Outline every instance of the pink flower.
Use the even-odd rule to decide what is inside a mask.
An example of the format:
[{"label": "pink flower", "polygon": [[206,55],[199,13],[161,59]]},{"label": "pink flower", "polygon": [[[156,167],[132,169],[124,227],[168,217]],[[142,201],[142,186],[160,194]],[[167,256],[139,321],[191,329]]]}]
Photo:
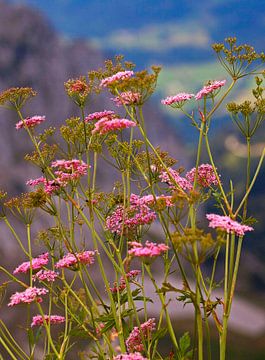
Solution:
[{"label": "pink flower", "polygon": [[134,72],[132,71],[120,71],[113,75],[102,80],[100,84],[101,87],[106,87],[113,84],[114,83],[118,81],[127,79],[133,76],[134,74]]},{"label": "pink flower", "polygon": [[94,263],[94,257],[97,252],[98,251],[83,251],[85,252],[77,253],[73,253],[75,254],[69,253],[67,254],[55,264],[55,268],[68,268],[79,263],[90,265]]},{"label": "pink flower", "polygon": [[57,277],[58,277],[58,273],[51,270],[40,270],[40,271],[36,273],[36,274],[32,276],[33,281],[36,281],[37,279],[41,281],[43,281],[45,280],[49,282],[54,282]]},{"label": "pink flower", "polygon": [[[218,185],[218,182],[212,166],[209,164],[202,164],[198,167],[197,172],[197,182],[200,186],[205,187],[209,187],[213,185]],[[194,183],[196,168],[192,168],[186,175],[186,177],[190,183]]]},{"label": "pink flower", "polygon": [[19,121],[16,125],[16,128],[17,130],[22,128],[25,127],[29,127],[27,128],[34,127],[39,124],[43,122],[47,118],[44,116],[40,116],[36,115],[32,117],[28,117],[22,121],[23,120]]},{"label": "pink flower", "polygon": [[159,256],[170,248],[166,245],[161,243],[161,244],[154,243],[152,242],[146,241],[145,245],[144,247],[141,243],[135,242],[129,242],[129,245],[133,247],[128,251],[129,254],[136,257],[144,257],[151,258]]},{"label": "pink flower", "polygon": [[141,94],[136,92],[136,93],[131,91],[127,91],[119,94],[120,95],[110,100],[114,101],[117,106],[130,105],[132,105],[139,104],[141,100]]},{"label": "pink flower", "polygon": [[130,201],[131,205],[136,206],[148,205],[146,206],[154,205],[156,201],[163,200],[165,201],[166,206],[168,206],[169,207],[174,205],[172,202],[172,196],[161,195],[155,197],[152,195],[151,194],[140,197],[139,196],[135,194],[131,194],[130,199]]},{"label": "pink flower", "polygon": [[[43,326],[44,324],[44,320],[48,324],[60,324],[65,322],[65,317],[56,315],[43,315],[45,316],[39,315],[37,315],[32,318],[32,320],[31,327],[38,326]],[[44,319],[43,318],[44,316]]]},{"label": "pink flower", "polygon": [[87,172],[88,167],[90,167],[81,160],[74,159],[70,160],[66,160],[62,159],[64,160],[57,160],[52,163],[51,166],[58,169],[58,170],[54,172],[57,177],[55,182],[62,186],[66,186],[70,181],[74,181],[78,180],[81,176],[84,176]]},{"label": "pink flower", "polygon": [[49,261],[49,254],[48,252],[41,255],[40,255],[36,258],[32,258],[31,267],[30,265],[30,261],[24,262],[16,268],[13,272],[14,274],[21,273],[27,273],[25,272],[29,271],[30,267],[34,270],[40,269],[42,267],[46,265]]},{"label": "pink flower", "polygon": [[195,96],[195,99],[198,100],[202,99],[203,97],[209,95],[207,94],[211,94],[214,90],[216,90],[225,85],[226,81],[227,80],[223,80],[221,81],[214,81],[208,85],[204,86]]},{"label": "pink flower", "polygon": [[151,336],[151,334],[155,329],[155,320],[156,319],[152,318],[140,325],[140,330],[138,327],[134,327],[132,331],[126,341],[126,346],[128,351],[130,352],[134,352],[136,351],[141,352],[144,350],[144,346],[142,342],[142,338],[147,339],[145,340],[150,340]]},{"label": "pink flower", "polygon": [[[161,182],[165,182],[166,183],[173,189],[177,188],[177,186],[184,190],[192,190],[193,187],[189,180],[185,179],[185,178],[180,176],[178,171],[171,169],[173,168],[168,168],[168,172],[164,171],[159,175],[159,177],[161,180]],[[169,175],[170,173],[170,177]]]},{"label": "pink flower", "polygon": [[214,228],[218,228],[223,230],[227,232],[228,233],[234,233],[237,235],[242,236],[246,233],[245,232],[254,230],[253,228],[246,225],[241,224],[227,216],[223,216],[215,214],[207,214],[206,216],[209,221],[210,221],[209,226],[209,227]]},{"label": "pink flower", "polygon": [[98,133],[101,135],[105,134],[111,131],[120,130],[127,128],[134,127],[136,126],[136,123],[130,120],[117,118],[111,119],[107,117],[104,117],[98,121],[95,125],[95,127],[92,132],[92,134]]},{"label": "pink flower", "polygon": [[115,113],[114,112],[114,111],[105,110],[100,112],[95,112],[90,114],[86,117],[84,121],[87,122],[91,121],[92,120],[99,120],[104,117],[112,118]]},{"label": "pink flower", "polygon": [[113,233],[121,234],[123,229],[124,228],[130,229],[134,229],[138,226],[152,223],[156,218],[156,214],[152,211],[151,211],[149,207],[145,205],[132,205],[125,209],[120,204],[116,209],[111,215],[107,217],[106,222],[106,228]]},{"label": "pink flower", "polygon": [[21,292],[17,292],[10,297],[10,301],[11,300],[8,305],[8,306],[12,306],[17,305],[21,303],[27,303],[27,304],[35,301],[40,302],[42,302],[42,298],[38,296],[44,295],[48,293],[48,290],[44,288],[28,287],[25,291]]},{"label": "pink flower", "polygon": [[184,102],[191,99],[193,96],[194,98],[194,94],[184,93],[179,93],[179,94],[172,96],[170,96],[160,101],[164,105],[169,105],[173,107],[179,107],[183,106]]},{"label": "pink flower", "polygon": [[44,188],[44,191],[49,195],[50,195],[55,191],[59,190],[61,185],[54,180],[48,180],[43,177],[41,177],[36,179],[31,179],[26,182],[26,185],[33,186],[37,186],[41,184],[43,184]]},{"label": "pink flower", "polygon": [[[115,281],[114,286],[115,287],[110,288],[111,292],[115,293],[119,291],[120,292],[126,288],[126,282],[124,277],[123,276],[120,278],[120,282],[118,285]],[[135,277],[139,275],[140,273],[140,271],[138,270],[132,270],[129,272],[125,274],[126,278],[129,282],[135,279]]]},{"label": "pink flower", "polygon": [[148,359],[142,356],[139,352],[134,352],[136,353],[125,354],[121,354],[115,357],[113,360],[148,360]]}]

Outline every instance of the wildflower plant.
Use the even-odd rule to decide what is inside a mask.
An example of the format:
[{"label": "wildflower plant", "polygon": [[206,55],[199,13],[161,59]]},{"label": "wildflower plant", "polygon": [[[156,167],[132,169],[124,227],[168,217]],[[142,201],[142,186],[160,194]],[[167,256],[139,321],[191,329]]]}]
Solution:
[{"label": "wildflower plant", "polygon": [[[244,234],[254,230],[248,218],[248,199],[260,170],[265,154],[264,148],[253,175],[250,166],[252,137],[264,119],[264,104],[261,72],[257,74],[265,56],[247,45],[236,45],[236,39],[230,38],[223,43],[213,45],[221,64],[232,78],[231,85],[222,79],[207,82],[197,93],[192,89],[169,96],[160,102],[165,106],[169,106],[188,117],[199,132],[195,166],[187,170],[176,166],[177,161],[161,149],[153,146],[146,131],[143,106],[155,90],[160,67],[153,67],[151,71],[135,71],[133,63],[125,62],[121,56],[105,63],[105,68],[89,72],[88,76],[70,80],[65,83],[66,93],[79,109],[79,116],[67,119],[60,129],[61,141],[52,143],[55,129],[50,128],[38,134],[38,126],[46,120],[44,115],[27,116],[23,111],[23,106],[35,93],[31,88],[13,88],[0,93],[0,105],[17,111],[18,121],[14,128],[26,131],[33,144],[33,152],[25,158],[39,168],[39,177],[27,180],[28,193],[9,199],[1,191],[1,217],[23,253],[24,261],[11,272],[0,266],[8,281],[2,287],[13,281],[18,290],[9,296],[4,306],[25,308],[27,313],[23,326],[27,334],[28,346],[18,343],[11,334],[4,322],[0,320],[0,343],[11,358],[29,360],[34,358],[37,346],[42,349],[43,359],[66,359],[74,356],[82,359],[133,360],[174,359],[178,360],[197,359],[211,359],[212,339],[210,320],[214,322],[219,338],[220,360],[226,359],[227,332],[236,285]],[[233,187],[227,190],[214,158],[209,137],[212,122],[216,111],[225,101],[237,81],[256,74],[256,87],[253,91],[255,102],[231,103],[226,106],[234,122],[245,137],[248,149],[246,168],[245,193],[241,199],[236,199]],[[188,332],[179,338],[175,314],[169,311],[169,305],[177,302],[190,305],[194,311],[195,330],[192,344]],[[90,113],[90,98],[103,92],[110,93],[117,110],[100,109],[96,112]],[[98,186],[98,168],[104,161],[115,170],[108,180],[109,191],[105,194]],[[33,235],[32,225],[36,214],[43,212],[50,217],[50,227]],[[215,298],[217,264],[223,263],[222,298]],[[11,216],[16,216],[25,226],[25,239],[13,228]],[[207,214],[202,223],[202,209],[208,201],[218,206],[216,213]],[[150,316],[150,303],[158,301],[157,313]],[[195,105],[191,113],[186,112],[185,104],[191,100]],[[165,351],[161,346],[161,341],[166,335],[170,344]],[[154,287],[155,296],[146,292],[147,281]],[[202,163],[202,150],[205,146],[209,162]],[[204,266],[206,258],[211,265],[210,278]],[[176,280],[181,277],[183,287],[176,286]],[[38,249],[34,237],[42,247]]]}]

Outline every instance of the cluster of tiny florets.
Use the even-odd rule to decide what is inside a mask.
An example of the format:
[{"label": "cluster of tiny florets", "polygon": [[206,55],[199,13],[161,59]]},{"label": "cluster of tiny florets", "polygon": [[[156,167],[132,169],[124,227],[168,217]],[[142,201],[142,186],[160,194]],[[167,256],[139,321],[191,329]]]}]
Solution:
[{"label": "cluster of tiny florets", "polygon": [[28,117],[25,119],[20,121],[16,124],[16,128],[17,130],[23,128],[31,128],[35,127],[35,126],[40,124],[45,121],[46,117],[44,116],[34,115],[36,116]]},{"label": "cluster of tiny florets", "polygon": [[228,233],[234,233],[237,235],[241,236],[245,235],[245,232],[252,231],[253,229],[252,227],[242,224],[241,224],[227,216],[223,216],[215,214],[207,214],[206,216],[209,221],[209,227],[213,228],[217,228],[227,232]]},{"label": "cluster of tiny florets", "polygon": [[195,99],[198,100],[199,100],[208,95],[213,93],[216,90],[220,88],[225,85],[226,81],[227,80],[224,80],[220,81],[214,81],[210,83],[211,84],[205,86],[195,95]]},{"label": "cluster of tiny florets", "polygon": [[40,296],[48,293],[48,290],[44,288],[30,287],[25,290],[26,291],[21,292],[17,292],[10,297],[10,301],[8,304],[8,306],[12,306],[17,305],[23,303],[27,304],[31,303],[35,301],[40,302],[42,302],[42,298]]},{"label": "cluster of tiny florets", "polygon": [[146,241],[145,245],[142,244],[134,241],[135,242],[129,242],[130,247],[132,248],[128,251],[129,255],[135,256],[136,257],[140,257],[153,258],[161,255],[169,249],[170,248],[166,245],[161,243],[161,244],[154,243],[152,242]]},{"label": "cluster of tiny florets", "polygon": [[[197,171],[196,180],[199,185],[203,187],[209,187],[214,185],[214,186],[218,185],[218,181],[213,168],[210,164],[202,164],[198,167]],[[193,183],[195,179],[196,169],[197,168],[192,168],[186,175],[186,177],[190,183]]]},{"label": "cluster of tiny florets", "polygon": [[140,103],[142,98],[141,94],[137,92],[128,91],[120,93],[117,97],[111,99],[119,108],[119,106],[128,105],[136,105]]},{"label": "cluster of tiny florets", "polygon": [[16,268],[13,272],[14,274],[21,273],[25,273],[30,270],[30,268],[34,270],[37,270],[46,265],[49,261],[49,254],[48,252],[38,256],[37,258],[32,258],[31,263],[30,261],[24,262]]},{"label": "cluster of tiny florets", "polygon": [[94,260],[95,254],[98,252],[94,251],[83,251],[85,252],[75,253],[69,253],[67,254],[55,264],[55,268],[59,269],[60,268],[68,268],[73,266],[79,263],[87,265],[90,265],[94,263]]},{"label": "cluster of tiny florets", "polygon": [[32,318],[32,320],[31,327],[38,326],[43,326],[45,320],[46,324],[60,324],[65,322],[65,317],[57,315],[37,315]]},{"label": "cluster of tiny florets", "polygon": [[134,72],[132,71],[121,71],[109,77],[103,79],[100,84],[101,87],[106,87],[110,85],[112,85],[119,81],[128,79],[134,75]]},{"label": "cluster of tiny florets", "polygon": [[142,352],[144,349],[144,347],[142,339],[148,340],[149,339],[150,340],[152,332],[155,330],[155,320],[156,319],[152,318],[140,325],[140,330],[139,327],[134,327],[126,341],[126,346],[128,351],[131,352]]},{"label": "cluster of tiny florets", "polygon": [[99,121],[95,123],[95,126],[92,132],[92,134],[96,134],[97,133],[101,135],[103,135],[112,131],[119,130],[121,130],[127,128],[135,127],[136,123],[133,121],[126,119],[118,118],[114,118],[104,117],[99,120]]}]

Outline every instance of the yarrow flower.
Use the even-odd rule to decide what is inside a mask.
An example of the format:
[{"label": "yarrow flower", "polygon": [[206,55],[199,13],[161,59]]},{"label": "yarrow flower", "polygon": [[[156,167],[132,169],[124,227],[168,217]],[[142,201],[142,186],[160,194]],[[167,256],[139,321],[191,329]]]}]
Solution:
[{"label": "yarrow flower", "polygon": [[147,195],[140,197],[137,195],[132,193],[130,197],[130,204],[134,206],[140,206],[145,205],[149,206],[153,205],[157,202],[161,202],[164,201],[166,206],[169,207],[173,206],[174,205],[172,201],[172,196],[163,195],[157,196],[154,197],[152,194]]},{"label": "yarrow flower", "polygon": [[34,281],[38,280],[43,281],[45,280],[49,282],[54,282],[57,277],[58,277],[58,273],[54,271],[50,270],[41,270],[37,272],[37,273],[32,276],[32,280]]},{"label": "yarrow flower", "polygon": [[142,356],[139,352],[134,352],[136,353],[125,354],[121,354],[116,356],[113,360],[148,360],[148,359]]},{"label": "yarrow flower", "polygon": [[[212,165],[208,164],[202,164],[198,167],[197,172],[197,182],[200,186],[205,187],[209,187],[213,185],[218,185],[218,182],[214,171]],[[194,183],[196,168],[192,168],[186,175],[186,177],[190,183]]]},{"label": "yarrow flower", "polygon": [[57,175],[56,181],[59,185],[64,186],[65,186],[71,181],[77,180],[82,176],[86,174],[89,166],[82,161],[82,160],[73,159],[71,160],[57,160],[53,162],[52,162],[51,166],[54,168],[58,168],[57,172],[56,170],[55,173],[56,177]]},{"label": "yarrow flower", "polygon": [[45,121],[46,117],[45,116],[41,116],[35,115],[36,116],[28,117],[22,121],[23,120],[19,121],[16,125],[16,128],[17,130],[25,127],[31,128],[36,126],[36,125],[40,124]]},{"label": "yarrow flower", "polygon": [[126,346],[128,351],[131,352],[141,352],[144,350],[144,346],[142,341],[142,337],[143,338],[149,341],[151,337],[151,333],[155,330],[155,320],[156,319],[152,318],[140,325],[140,330],[138,327],[134,327],[132,331],[126,341]]},{"label": "yarrow flower", "polygon": [[133,241],[135,242],[129,242],[129,244],[132,248],[128,251],[129,254],[136,257],[142,257],[151,258],[159,256],[170,248],[166,245],[161,243],[159,244],[147,241],[146,242],[144,247],[140,242]]},{"label": "yarrow flower", "polygon": [[77,264],[77,263],[81,263],[86,265],[90,265],[94,263],[94,257],[96,253],[97,255],[97,251],[83,251],[85,252],[77,253],[73,253],[75,254],[69,253],[67,254],[55,264],[55,268],[68,268]]},{"label": "yarrow flower", "polygon": [[[118,284],[115,282],[113,287],[110,288],[110,291],[114,293],[120,292],[126,288],[126,281],[124,277],[122,276],[120,279],[120,283]],[[125,274],[126,279],[129,281],[129,282],[135,279],[135,277],[139,275],[140,274],[140,270],[132,270]]]},{"label": "yarrow flower", "polygon": [[207,214],[206,216],[209,221],[210,221],[209,226],[209,227],[214,228],[218,228],[223,230],[227,232],[228,233],[234,233],[239,236],[241,236],[245,235],[245,232],[255,230],[251,227],[243,224],[241,224],[227,216],[223,216],[215,214]]},{"label": "yarrow flower", "polygon": [[117,206],[116,210],[109,216],[107,217],[106,222],[106,228],[113,233],[121,234],[123,229],[133,229],[140,225],[144,225],[152,223],[156,218],[156,214],[146,205],[142,203],[137,203],[133,200],[131,205],[126,209],[121,205]]},{"label": "yarrow flower", "polygon": [[163,170],[159,176],[161,182],[167,183],[170,187],[170,188],[175,189],[178,185],[181,189],[186,190],[192,190],[193,187],[191,182],[185,178],[179,175],[179,172],[171,168],[168,168],[168,172],[164,171]]},{"label": "yarrow flower", "polygon": [[44,288],[30,287],[25,290],[26,291],[21,292],[17,292],[10,297],[10,301],[11,300],[8,304],[8,306],[12,306],[17,305],[21,303],[27,303],[25,304],[31,303],[35,301],[40,302],[38,303],[42,302],[42,298],[40,296],[48,293],[48,290]]},{"label": "yarrow flower", "polygon": [[164,105],[169,105],[176,108],[182,107],[184,103],[188,100],[189,100],[194,97],[194,94],[184,93],[179,93],[179,94],[172,96],[170,96],[166,98],[161,100],[161,103]]},{"label": "yarrow flower", "polygon": [[113,75],[102,80],[100,84],[101,87],[106,87],[113,84],[114,83],[118,81],[127,79],[133,76],[134,74],[134,72],[132,71],[120,71]]},{"label": "yarrow flower", "polygon": [[111,99],[117,105],[115,106],[131,105],[139,104],[141,100],[141,94],[139,93],[130,91],[126,91],[119,94],[120,95],[116,97]]},{"label": "yarrow flower", "polygon": [[33,186],[37,186],[41,184],[43,184],[45,193],[46,193],[49,195],[50,195],[54,192],[60,189],[60,184],[54,180],[48,180],[43,177],[42,177],[35,179],[31,179],[26,182],[26,185]]},{"label": "yarrow flower", "polygon": [[32,318],[32,320],[31,327],[38,326],[43,326],[44,324],[44,319],[47,324],[60,324],[65,322],[65,317],[57,315],[43,315],[45,316],[39,315],[37,315]]},{"label": "yarrow flower", "polygon": [[195,95],[195,99],[198,100],[199,100],[216,90],[225,85],[226,81],[227,80],[223,80],[221,81],[214,81],[210,83],[211,84],[205,86]]},{"label": "yarrow flower", "polygon": [[30,265],[30,261],[24,262],[16,268],[13,272],[13,274],[22,273],[26,273],[30,268],[34,270],[37,270],[46,265],[49,261],[49,254],[48,252],[38,256],[37,258],[32,258],[31,264]]},{"label": "yarrow flower", "polygon": [[105,111],[97,112],[92,113],[85,117],[84,121],[87,122],[94,120],[99,120],[103,118],[103,117],[112,118],[115,113],[113,112],[115,111],[107,110],[103,110]]},{"label": "yarrow flower", "polygon": [[95,122],[95,127],[92,132],[92,134],[98,133],[101,135],[103,135],[111,131],[120,130],[127,128],[134,127],[136,126],[136,123],[130,120],[126,119],[114,118],[112,119],[108,117],[102,117],[96,124]]}]

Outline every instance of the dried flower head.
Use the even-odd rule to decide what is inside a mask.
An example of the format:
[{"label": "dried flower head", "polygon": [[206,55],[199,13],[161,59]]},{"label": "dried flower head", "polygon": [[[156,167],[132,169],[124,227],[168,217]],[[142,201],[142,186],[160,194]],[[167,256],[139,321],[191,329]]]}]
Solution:
[{"label": "dried flower head", "polygon": [[257,71],[264,62],[265,61],[265,57],[264,53],[257,53],[253,47],[247,44],[237,45],[237,41],[236,37],[229,37],[225,39],[224,43],[216,43],[212,45],[213,50],[215,51],[219,60],[221,64],[230,75],[235,80],[253,73]]},{"label": "dried flower head", "polygon": [[65,89],[69,97],[80,107],[84,107],[90,92],[91,92],[92,88],[92,87],[91,83],[88,83],[86,77],[84,76],[80,76],[79,78],[75,79],[70,79],[63,85],[65,85]]},{"label": "dried flower head", "polygon": [[37,95],[37,94],[32,88],[28,87],[23,87],[19,88],[11,88],[0,93],[0,106],[11,108],[21,109],[21,108],[25,103],[28,100],[33,97]]}]

